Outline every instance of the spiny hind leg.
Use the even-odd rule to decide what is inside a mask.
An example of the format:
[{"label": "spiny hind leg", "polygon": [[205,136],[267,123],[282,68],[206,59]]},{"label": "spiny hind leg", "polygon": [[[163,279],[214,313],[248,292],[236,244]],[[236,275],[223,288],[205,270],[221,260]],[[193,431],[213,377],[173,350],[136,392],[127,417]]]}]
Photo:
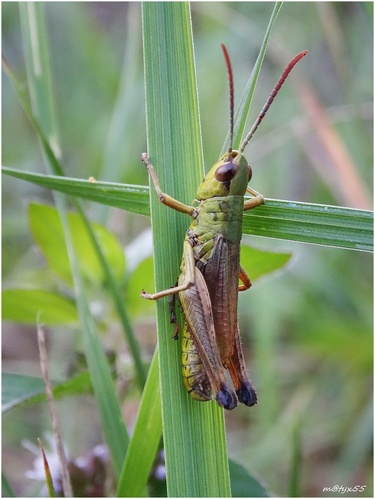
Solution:
[{"label": "spiny hind leg", "polygon": [[[169,305],[170,323],[174,325],[174,333],[173,338],[177,340],[178,338],[179,327],[176,314],[176,300],[178,299],[178,295],[176,294],[172,294],[174,295],[171,295],[168,301]],[[176,283],[174,287],[176,287],[178,283]]]}]

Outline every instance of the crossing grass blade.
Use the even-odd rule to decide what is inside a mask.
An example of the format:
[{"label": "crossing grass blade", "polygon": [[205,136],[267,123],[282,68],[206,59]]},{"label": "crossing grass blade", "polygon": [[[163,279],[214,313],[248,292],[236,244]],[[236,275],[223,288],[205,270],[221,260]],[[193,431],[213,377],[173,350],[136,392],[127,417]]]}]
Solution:
[{"label": "crossing grass blade", "polygon": [[[266,199],[264,205],[244,213],[243,224],[243,233],[267,237],[360,251],[373,252],[373,212],[369,211],[342,207],[281,200]],[[34,183],[41,186],[132,212],[144,215],[150,215],[149,196],[149,191],[148,187],[104,182],[98,182],[93,185],[87,180],[53,176],[49,176],[22,171],[7,167],[2,167],[2,173]]]}]

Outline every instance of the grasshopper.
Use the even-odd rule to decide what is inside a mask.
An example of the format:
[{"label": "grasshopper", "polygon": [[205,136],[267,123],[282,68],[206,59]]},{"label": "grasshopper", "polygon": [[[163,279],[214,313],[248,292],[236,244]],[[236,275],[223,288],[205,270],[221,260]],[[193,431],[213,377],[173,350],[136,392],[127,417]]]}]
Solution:
[{"label": "grasshopper", "polygon": [[[194,400],[203,401],[210,400],[212,391],[219,406],[229,410],[235,408],[238,400],[248,406],[257,404],[257,395],[246,370],[239,332],[237,313],[238,293],[250,288],[251,282],[247,274],[240,264],[240,247],[243,212],[265,203],[263,196],[248,186],[253,171],[242,153],[258,127],[292,68],[308,51],[303,51],[293,58],[285,68],[252,127],[238,150],[232,150],[233,135],[234,96],[232,68],[226,47],[222,45],[228,73],[230,94],[230,137],[228,150],[213,166],[206,175],[198,189],[194,207],[186,205],[161,191],[156,172],[146,152],[140,157],[147,168],[160,202],[180,212],[190,215],[193,219],[184,239],[181,271],[177,284],[171,288],[150,295],[143,290],[141,296],[146,299],[155,300],[171,295],[170,304],[171,322],[175,324],[175,339],[178,333],[178,327],[174,310],[175,298],[179,300],[184,318],[182,368],[184,385]],[[229,371],[236,394],[226,382],[225,369]],[[244,196],[247,191],[252,197],[245,200]]]}]

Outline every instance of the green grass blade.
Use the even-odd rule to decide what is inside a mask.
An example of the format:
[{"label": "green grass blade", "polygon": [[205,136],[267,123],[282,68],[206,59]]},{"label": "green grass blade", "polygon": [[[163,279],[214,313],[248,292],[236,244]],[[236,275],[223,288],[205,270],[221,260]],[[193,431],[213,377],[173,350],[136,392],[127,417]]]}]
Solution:
[{"label": "green grass blade", "polygon": [[297,420],[294,424],[292,431],[291,440],[292,445],[291,468],[289,482],[289,497],[300,497],[300,487],[302,463],[301,425],[301,421]]},{"label": "green grass blade", "polygon": [[[143,387],[146,377],[145,369],[141,360],[139,350],[127,312],[124,306],[122,294],[112,273],[111,267],[105,258],[97,238],[85,214],[77,200],[73,198],[73,203],[80,215],[100,261],[107,278],[109,291],[112,295],[125,334],[132,354],[140,386]],[[16,91],[17,95],[26,114],[36,131],[41,142],[43,151],[53,172],[63,177],[64,171],[53,149],[59,149],[53,141],[47,137],[52,135],[45,132],[47,126],[56,121],[47,114],[53,114],[52,110],[48,111],[49,107],[39,103],[35,104],[35,113],[30,108],[28,102],[16,77],[4,60],[4,67]],[[22,7],[21,11],[24,29],[25,47],[30,50],[31,57],[33,47],[41,49],[41,54],[36,56],[34,60],[43,61],[42,67],[48,66],[47,50],[42,45],[46,42],[40,9],[35,9]],[[51,92],[51,84],[40,82],[38,78],[34,77],[38,70],[29,65],[31,95],[41,98],[45,92]],[[75,193],[74,188],[70,190],[60,189],[60,191],[70,195]],[[37,43],[33,36],[37,25],[36,33],[41,37]],[[42,74],[49,79],[49,68],[47,67]],[[52,98],[46,98],[47,102],[52,103]],[[39,117],[34,117],[37,112]]]},{"label": "green grass blade", "polygon": [[[234,119],[233,144],[233,149],[239,149],[244,132],[249,111],[252,99],[263,61],[265,54],[270,34],[274,23],[281,8],[283,2],[276,2],[270,18],[264,38],[256,61],[246,86],[237,111],[236,111]],[[227,150],[229,141],[229,132],[222,148],[221,155]]]},{"label": "green grass blade", "polygon": [[40,125],[41,129],[48,140],[48,143],[55,152],[56,156],[60,157],[60,152],[55,108],[53,104],[53,98],[51,74],[48,53],[48,47],[44,22],[42,5],[34,3],[19,3],[22,36],[28,77],[28,85],[33,114]]},{"label": "green grass blade", "polygon": [[[142,388],[145,382],[146,376],[145,370],[141,359],[139,350],[128,315],[123,302],[122,294],[112,273],[111,267],[105,258],[100,244],[83,210],[77,200],[73,197],[73,202],[82,219],[107,278],[109,290],[112,295],[125,334],[132,354],[140,386]],[[38,103],[34,104],[36,111],[31,109],[22,91],[22,87],[6,62],[3,60],[4,69],[13,85],[22,106],[28,118],[35,129],[41,142],[42,148],[51,171],[60,177],[55,180],[57,184],[62,183],[65,188],[67,184],[63,182],[64,171],[54,150],[60,150],[51,139],[57,133],[51,134],[45,133],[46,127],[55,121],[48,116],[53,114],[49,107]],[[41,47],[45,39],[44,28],[39,8],[35,9],[22,7],[21,9],[26,42],[30,39],[30,43],[25,43],[26,50],[29,49],[31,58],[33,55],[32,49]],[[30,66],[31,95],[41,97],[45,94],[39,90],[40,85],[46,92],[51,93],[51,84],[42,84],[38,81],[34,81],[37,70]],[[77,187],[75,181],[70,189],[63,188],[55,190],[71,195],[78,195],[73,186]],[[44,64],[48,66],[48,60],[46,50],[41,50],[43,55],[36,55],[35,60],[43,60]],[[47,67],[42,74],[49,77],[49,68]],[[41,39],[36,44],[34,34],[39,35]],[[108,198],[105,187],[102,191],[104,198]],[[52,97],[48,94],[47,102],[52,103]],[[47,114],[47,118],[43,120],[43,113]],[[35,117],[36,112],[40,119]],[[81,192],[87,192],[83,188]]]},{"label": "green grass blade", "polygon": [[130,441],[123,469],[120,478],[116,495],[119,497],[144,497],[146,484],[159,446],[162,433],[161,406],[158,369],[158,349],[156,349],[153,358],[149,371],[146,384],[143,392],[140,406],[138,412],[136,424]]},{"label": "green grass blade", "polygon": [[[203,168],[190,15],[188,3],[179,2],[144,2],[143,7],[143,26],[148,152],[159,176],[162,189],[169,194],[186,203],[194,198],[196,187],[203,176]],[[173,331],[169,323],[168,300],[160,300],[157,305],[159,354],[162,404],[163,431],[165,450],[168,495],[178,497],[197,497],[230,496],[230,490],[223,417],[222,410],[213,402],[202,404],[190,400],[182,385],[181,376],[181,355],[180,344],[171,340]],[[168,288],[176,281],[180,263],[182,243],[189,219],[160,204],[152,190],[151,197],[151,207],[154,244],[155,278],[157,290]]]},{"label": "green grass blade", "polygon": [[149,188],[145,186],[129,185],[110,182],[103,182],[97,181],[94,183],[88,180],[40,174],[23,171],[7,167],[2,167],[2,173],[31,182],[37,185],[80,198],[96,202],[142,215],[150,215],[149,196]]},{"label": "green grass blade", "polygon": [[[244,213],[243,222],[243,233],[248,234],[274,238],[369,252],[373,251],[373,212],[357,209],[280,200],[266,199],[264,205]],[[106,182],[98,182],[93,184],[86,180],[52,176],[48,176],[26,172],[3,166],[3,173],[18,178],[52,189],[140,214],[149,215],[150,211],[149,202],[149,191],[147,187]]]},{"label": "green grass blade", "polygon": [[[118,401],[115,394],[109,368],[100,344],[98,331],[95,322],[91,317],[83,283],[75,256],[68,223],[65,198],[56,194],[55,201],[60,215],[74,278],[77,304],[90,372],[107,442],[112,460],[115,475],[119,477],[127,446],[128,438]],[[48,145],[59,154],[56,122],[54,115],[50,71],[43,15],[43,4],[37,3],[20,3],[21,22],[28,73],[28,78],[33,114],[40,125],[43,136],[48,138]],[[54,158],[51,162],[51,156],[46,154],[47,159],[46,164],[48,170],[56,172]]]},{"label": "green grass blade", "polygon": [[267,199],[263,206],[245,213],[243,220],[243,232],[248,234],[265,235],[277,238],[343,248],[366,251],[373,251],[373,212],[362,210],[296,202],[289,202]]},{"label": "green grass blade", "polygon": [[2,493],[3,497],[16,497],[16,496],[5,474],[2,471]]}]

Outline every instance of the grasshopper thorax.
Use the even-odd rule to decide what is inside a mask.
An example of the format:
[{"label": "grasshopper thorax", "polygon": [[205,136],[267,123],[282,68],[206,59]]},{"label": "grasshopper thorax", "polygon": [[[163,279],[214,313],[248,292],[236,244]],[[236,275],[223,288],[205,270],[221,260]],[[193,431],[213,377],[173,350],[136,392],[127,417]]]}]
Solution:
[{"label": "grasshopper thorax", "polygon": [[207,174],[200,185],[197,194],[197,199],[200,200],[221,196],[230,196],[235,195],[244,196],[247,186],[252,174],[251,168],[243,154],[234,150],[229,153],[227,151],[213,166]]}]

